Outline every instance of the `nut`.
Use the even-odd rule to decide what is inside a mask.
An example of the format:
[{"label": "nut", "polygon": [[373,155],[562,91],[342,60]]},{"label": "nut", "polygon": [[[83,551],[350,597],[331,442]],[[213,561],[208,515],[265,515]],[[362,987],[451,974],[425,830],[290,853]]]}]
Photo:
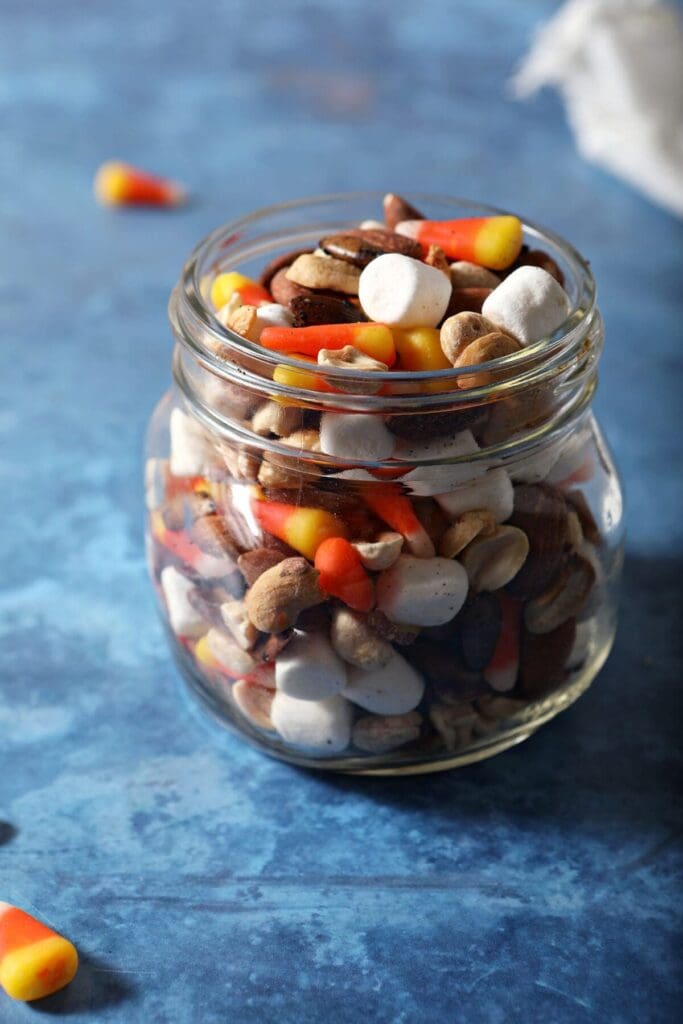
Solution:
[{"label": "nut", "polygon": [[539,250],[528,250],[525,246],[514,264],[505,271],[506,276],[520,266],[532,266],[539,267],[544,270],[556,279],[560,285],[564,285],[564,275],[556,262],[549,254]]},{"label": "nut", "polygon": [[408,646],[414,642],[420,631],[419,627],[391,622],[385,614],[377,609],[375,609],[366,616],[369,626],[383,638],[399,646]]},{"label": "nut", "polygon": [[460,642],[463,659],[468,668],[476,672],[483,671],[493,655],[500,635],[502,620],[501,606],[497,597],[489,593],[481,593],[466,603],[459,616],[460,634]]},{"label": "nut", "polygon": [[421,220],[426,218],[414,207],[399,195],[391,193],[387,193],[384,197],[383,202],[383,206],[385,221],[389,230],[393,231],[398,223],[407,220]]},{"label": "nut", "polygon": [[220,605],[221,619],[234,639],[243,650],[250,650],[254,645],[258,636],[256,629],[249,621],[245,605],[243,600],[229,598]]},{"label": "nut", "polygon": [[239,548],[235,543],[228,524],[222,515],[215,513],[207,515],[202,515],[194,521],[189,531],[191,540],[205,553],[218,557],[224,557],[226,554],[236,558],[239,553]]},{"label": "nut", "polygon": [[424,258],[424,262],[442,271],[449,279],[451,278],[449,262],[443,250],[437,245],[430,245],[427,254]]},{"label": "nut", "polygon": [[362,237],[350,234],[340,234],[323,238],[320,243],[320,248],[330,256],[350,263],[359,268],[363,268],[370,262],[385,251],[382,247],[372,244]]},{"label": "nut", "polygon": [[473,705],[467,701],[461,704],[449,705],[433,705],[430,710],[429,715],[431,721],[437,731],[441,736],[447,749],[452,751],[467,744],[471,740],[473,728],[477,719],[477,715]]},{"label": "nut", "polygon": [[287,280],[303,287],[314,289],[327,289],[353,295],[358,295],[358,284],[360,277],[360,269],[342,260],[310,254],[304,254],[298,258],[286,271]]},{"label": "nut", "polygon": [[352,743],[359,749],[369,753],[378,754],[386,753],[413,741],[419,737],[422,723],[422,716],[415,710],[402,715],[373,715],[358,719],[353,728],[352,735]]},{"label": "nut", "polygon": [[366,619],[347,608],[337,607],[333,612],[330,637],[333,648],[342,659],[352,665],[368,670],[380,668],[387,664],[393,655],[393,649],[389,643],[373,632]]},{"label": "nut", "polygon": [[319,573],[303,558],[286,558],[261,574],[247,593],[245,600],[249,619],[257,629],[266,632],[280,632],[294,625],[300,612],[324,601],[324,596],[318,583]]},{"label": "nut", "polygon": [[[519,350],[523,346],[509,335],[494,331],[475,340],[465,347],[456,359],[454,366],[458,368],[486,363],[501,358]],[[475,373],[463,375],[458,378],[457,383],[460,388],[470,388],[485,387],[493,383],[504,379],[509,374],[506,369],[496,371],[479,371]]]},{"label": "nut", "polygon": [[302,426],[303,415],[301,410],[294,406],[285,405],[272,401],[267,401],[259,407],[253,415],[251,421],[251,428],[253,432],[261,436],[267,436],[271,434],[281,437],[286,437]]},{"label": "nut", "polygon": [[523,600],[528,600],[543,592],[557,575],[565,555],[565,549],[569,538],[567,519],[567,504],[561,491],[545,483],[522,484],[515,487],[513,513],[508,523],[523,530],[529,541],[529,553],[523,566],[507,587],[508,593]]},{"label": "nut", "polygon": [[240,679],[233,686],[231,692],[236,705],[242,714],[257,728],[273,731],[274,729],[270,716],[271,709],[275,691],[248,679]]},{"label": "nut", "polygon": [[270,287],[272,280],[277,273],[282,270],[286,270],[299,256],[313,251],[310,249],[301,249],[288,252],[275,257],[265,266],[260,275],[259,279],[259,283],[273,294],[272,290]]},{"label": "nut", "polygon": [[442,536],[439,546],[439,554],[444,557],[451,558],[456,556],[479,535],[487,536],[494,532],[496,523],[493,515],[486,509],[477,509],[461,513],[448,528]]},{"label": "nut", "polygon": [[476,706],[480,714],[486,719],[498,721],[512,717],[524,710],[527,705],[525,701],[509,697],[496,695],[487,695],[478,699]]},{"label": "nut", "polygon": [[258,322],[257,315],[257,307],[250,305],[242,305],[228,315],[227,326],[241,336],[250,341],[256,343],[260,336],[261,327]]},{"label": "nut", "polygon": [[206,646],[211,655],[228,674],[234,677],[245,675],[253,670],[257,666],[254,658],[228,635],[216,627],[211,627],[205,637]]},{"label": "nut", "polygon": [[375,541],[363,542],[354,542],[352,546],[357,550],[364,568],[374,571],[381,571],[392,566],[401,553],[404,541],[402,535],[392,532],[382,532]]},{"label": "nut", "polygon": [[422,259],[422,245],[413,239],[389,230],[355,228],[346,230],[345,234],[359,238],[380,249],[383,254],[390,253],[398,253],[416,259]]},{"label": "nut", "polygon": [[489,535],[476,537],[462,552],[460,560],[467,572],[470,585],[475,591],[494,591],[503,587],[513,579],[522,567],[529,553],[529,542],[525,533],[517,527],[505,525],[496,527]]},{"label": "nut", "polygon": [[307,451],[315,453],[321,452],[320,439],[319,431],[309,428],[303,428],[294,431],[281,441],[284,444],[303,451]]},{"label": "nut", "polygon": [[498,330],[496,326],[479,313],[469,312],[460,312],[444,321],[440,330],[440,342],[442,350],[451,363],[455,365],[459,356],[472,341]]},{"label": "nut", "polygon": [[522,636],[518,685],[519,692],[526,698],[532,700],[539,698],[561,685],[566,676],[566,665],[570,657],[576,634],[576,619],[569,618],[552,632],[536,634],[525,631]]},{"label": "nut", "polygon": [[270,291],[274,301],[284,306],[290,307],[293,300],[298,297],[307,296],[313,294],[309,289],[302,286],[289,279],[288,274],[288,267],[284,267],[275,273],[270,283]]},{"label": "nut", "polygon": [[467,287],[465,288],[453,288],[451,294],[445,316],[447,318],[462,312],[474,312],[480,314],[485,301],[494,289],[482,287]]},{"label": "nut", "polygon": [[267,570],[282,562],[288,556],[273,548],[260,547],[243,553],[237,560],[237,564],[248,586],[253,585],[258,578]]},{"label": "nut", "polygon": [[562,569],[558,576],[545,591],[526,604],[524,611],[524,621],[528,632],[536,634],[545,634],[553,631],[568,619],[577,617],[584,607],[596,581],[596,572],[590,561],[578,554],[574,554],[570,560]]},{"label": "nut", "polygon": [[601,540],[600,532],[587,500],[582,491],[578,490],[572,490],[566,494],[566,500],[576,513],[579,519],[584,537],[589,543],[600,546]]},{"label": "nut", "polygon": [[449,268],[451,280],[454,289],[482,289],[493,290],[500,282],[500,278],[490,270],[472,262],[462,260],[451,263]]},{"label": "nut", "polygon": [[[386,364],[369,356],[352,346],[348,345],[340,349],[333,350],[321,349],[318,354],[318,364],[322,366],[331,366],[339,368],[364,372],[385,372],[389,369]],[[352,394],[375,394],[381,386],[380,382],[376,384],[362,380],[358,382],[347,380],[337,382],[337,386],[345,392]]]},{"label": "nut", "polygon": [[293,326],[298,327],[353,322],[362,322],[366,320],[362,311],[347,300],[329,295],[311,293],[294,296],[289,303],[289,307],[293,315]]}]

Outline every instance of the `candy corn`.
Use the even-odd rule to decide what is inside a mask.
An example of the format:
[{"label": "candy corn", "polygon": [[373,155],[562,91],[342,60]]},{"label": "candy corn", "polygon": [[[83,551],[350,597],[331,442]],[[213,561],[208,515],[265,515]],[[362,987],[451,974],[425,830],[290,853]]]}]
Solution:
[{"label": "candy corn", "polygon": [[345,537],[347,532],[344,523],[333,514],[322,509],[303,507],[272,501],[254,501],[252,505],[255,516],[265,531],[288,544],[309,559],[313,559],[320,544],[329,537]]},{"label": "candy corn", "polygon": [[438,245],[451,260],[465,260],[496,270],[503,270],[510,266],[518,256],[522,245],[522,224],[516,216],[500,216],[458,219],[446,221],[412,220],[404,221],[396,227],[396,232],[418,240],[423,246]]},{"label": "candy corn", "polygon": [[186,191],[182,186],[169,180],[143,171],[122,162],[112,161],[103,164],[96,173],[94,184],[95,197],[104,205],[117,206],[126,205],[177,206],[186,200]]},{"label": "candy corn", "polygon": [[363,496],[370,509],[389,526],[404,537],[411,552],[418,557],[434,557],[435,549],[429,536],[417,517],[410,500],[395,489],[395,485],[388,485],[381,490],[369,489]]},{"label": "candy corn", "polygon": [[269,292],[263,287],[248,277],[238,272],[231,271],[220,274],[215,278],[211,286],[210,293],[211,302],[217,310],[227,304],[236,292],[244,305],[258,306],[263,303],[269,303],[273,301]]},{"label": "candy corn", "polygon": [[502,617],[501,629],[497,643],[492,656],[483,673],[485,679],[493,689],[499,692],[506,692],[514,688],[516,682],[519,666],[520,610],[520,603],[511,597],[503,591],[499,591],[498,595],[501,607]]},{"label": "candy corn", "polygon": [[370,610],[374,604],[374,587],[371,579],[363,567],[359,554],[347,540],[341,537],[330,537],[322,542],[317,549],[314,564],[320,574],[319,583],[323,590],[343,601],[354,610],[365,612]]},{"label": "candy corn", "polygon": [[[273,381],[294,388],[324,392],[331,392],[335,390],[318,374],[299,368],[278,364],[275,368],[273,374]],[[296,358],[314,365],[318,365],[316,360],[299,354]]]},{"label": "candy corn", "polygon": [[0,902],[0,984],[10,997],[23,1001],[36,1000],[51,994],[66,986],[73,978],[78,968],[78,954],[73,944],[45,925],[25,912],[4,902]]},{"label": "candy corn", "polygon": [[450,368],[451,364],[441,349],[439,329],[434,328],[422,327],[402,329],[394,329],[393,333],[400,369],[406,371],[414,371],[419,372],[446,369]]},{"label": "candy corn", "polygon": [[341,324],[317,325],[298,328],[266,327],[261,334],[260,344],[271,350],[317,357],[318,352],[324,349],[337,350],[349,345],[389,366],[393,365],[396,359],[396,352],[391,330],[383,324],[371,323],[345,323]]}]

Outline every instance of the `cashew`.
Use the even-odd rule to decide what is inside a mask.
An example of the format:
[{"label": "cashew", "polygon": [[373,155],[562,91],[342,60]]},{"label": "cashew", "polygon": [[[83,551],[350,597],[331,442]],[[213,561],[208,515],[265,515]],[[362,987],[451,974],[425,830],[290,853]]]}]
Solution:
[{"label": "cashew", "polygon": [[369,542],[356,542],[352,544],[358,553],[365,568],[374,571],[381,571],[390,567],[396,561],[400,554],[403,546],[404,540],[400,534],[392,532],[384,532],[379,535],[375,541]]},{"label": "cashew", "polygon": [[[368,371],[383,372],[388,370],[388,365],[367,355],[350,345],[337,350],[322,349],[318,354],[318,364],[322,366],[331,366],[364,372]],[[343,390],[352,394],[375,394],[381,385],[364,381],[351,383],[343,381]]]},{"label": "cashew", "polygon": [[529,541],[526,534],[519,528],[507,525],[498,527],[487,536],[478,536],[463,550],[460,561],[467,573],[470,585],[475,591],[494,591],[503,587],[518,573],[525,561],[529,552]]},{"label": "cashew", "polygon": [[250,305],[241,305],[228,316],[227,325],[229,328],[249,341],[256,343],[260,337],[261,327],[258,321],[257,312],[257,307]]},{"label": "cashew", "polygon": [[294,406],[282,405],[277,402],[267,401],[254,412],[251,422],[251,428],[253,432],[261,436],[272,434],[282,437],[290,434],[301,427],[302,414],[300,409]]},{"label": "cashew", "polygon": [[249,619],[257,629],[266,632],[280,632],[295,624],[299,614],[306,609],[323,602],[324,597],[318,582],[319,574],[305,558],[296,557],[285,559],[261,574],[256,580],[247,593],[245,599]]}]

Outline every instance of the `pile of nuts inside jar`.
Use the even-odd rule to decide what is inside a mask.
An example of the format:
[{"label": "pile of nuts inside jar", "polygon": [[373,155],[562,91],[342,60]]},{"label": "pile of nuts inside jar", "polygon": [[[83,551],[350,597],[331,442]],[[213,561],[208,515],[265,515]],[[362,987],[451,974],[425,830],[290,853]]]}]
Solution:
[{"label": "pile of nuts inside jar", "polygon": [[[454,413],[385,416],[360,412],[315,411],[281,397],[262,398],[215,377],[211,382],[211,401],[263,442],[263,450],[242,451],[214,435],[180,404],[170,414],[170,458],[149,458],[147,468],[151,560],[168,623],[190,668],[228,704],[243,725],[290,751],[312,757],[452,753],[495,732],[500,722],[562,686],[585,657],[593,592],[600,577],[599,530],[580,485],[591,476],[594,458],[584,432],[541,447],[510,464],[476,458],[480,449],[507,438],[509,410],[475,405]],[[488,365],[552,334],[572,312],[560,269],[550,255],[523,247],[521,222],[511,215],[430,222],[397,195],[385,197],[385,223],[372,221],[321,239],[317,248],[278,256],[256,282],[234,271],[216,273],[203,289],[217,321],[254,345],[298,360],[276,366],[272,379],[281,385],[330,395],[336,390],[324,370],[343,368],[345,393],[381,394],[372,373],[462,370],[452,387],[468,390],[496,385],[511,372],[505,364]]]}]

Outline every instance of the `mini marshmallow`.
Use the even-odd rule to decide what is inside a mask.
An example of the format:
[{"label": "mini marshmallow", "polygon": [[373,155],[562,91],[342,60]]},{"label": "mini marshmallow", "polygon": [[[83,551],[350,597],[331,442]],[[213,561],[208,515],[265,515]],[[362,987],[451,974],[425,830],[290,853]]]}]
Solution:
[{"label": "mini marshmallow", "polygon": [[361,273],[358,293],[363,310],[371,320],[392,326],[409,327],[424,326],[435,327],[445,314],[451,294],[451,282],[442,271],[410,257],[395,253],[388,253],[380,256],[371,261]]},{"label": "mini marshmallow", "polygon": [[540,267],[523,266],[512,272],[483,302],[482,314],[498,326],[510,332],[523,346],[549,336],[569,315],[571,307],[567,294],[554,277]]},{"label": "mini marshmallow", "polygon": [[178,408],[173,408],[170,417],[170,471],[175,476],[196,476],[203,475],[209,467],[216,462],[216,456],[212,445],[204,430],[198,422]]},{"label": "mini marshmallow", "polygon": [[391,621],[418,626],[434,626],[443,624],[453,619],[460,610],[467,596],[468,580],[466,571],[458,562],[441,557],[419,558],[402,554],[390,568],[381,573],[377,581],[377,606]]},{"label": "mini marshmallow", "polygon": [[275,682],[277,690],[302,701],[319,701],[341,692],[346,685],[347,678],[345,665],[322,634],[300,632],[279,655],[275,663]]},{"label": "mini marshmallow", "polygon": [[160,507],[165,500],[169,471],[169,465],[168,460],[151,457],[146,460],[144,476],[145,484],[145,499],[147,510],[152,511]]},{"label": "mini marshmallow", "polygon": [[[463,464],[446,465],[418,466],[401,478],[401,482],[415,495],[430,496],[449,490],[463,483],[483,475],[489,466],[485,463],[468,462]],[[436,438],[426,441],[412,440],[400,440],[396,446],[394,456],[398,459],[409,461],[443,458],[445,460],[461,456],[472,455],[479,451],[479,447],[470,430],[464,430],[449,438]]]},{"label": "mini marshmallow", "polygon": [[511,516],[513,510],[514,498],[513,486],[506,470],[502,468],[496,468],[488,471],[481,477],[452,491],[435,495],[436,500],[451,520],[465,512],[483,508],[491,512],[497,523],[503,522]]},{"label": "mini marshmallow", "polygon": [[413,710],[421,701],[424,691],[424,681],[420,674],[399,654],[395,652],[390,661],[383,666],[369,671],[352,667],[349,671],[348,687],[342,692],[352,702],[370,712],[383,715],[394,715],[403,714]]},{"label": "mini marshmallow", "polygon": [[335,695],[320,701],[300,700],[278,690],[275,694],[270,711],[270,716],[273,726],[284,741],[293,746],[320,756],[341,753],[349,746],[351,735],[352,713],[351,704],[340,695]]},{"label": "mini marshmallow", "polygon": [[390,433],[381,417],[354,413],[350,414],[324,413],[321,418],[320,427],[320,446],[323,453],[345,459],[368,461],[382,461],[391,457],[396,443],[394,435]]},{"label": "mini marshmallow", "polygon": [[160,580],[171,626],[175,633],[180,636],[197,637],[203,634],[207,630],[207,625],[198,610],[194,608],[189,599],[191,593],[195,591],[195,585],[172,566],[168,566],[161,571]]}]

